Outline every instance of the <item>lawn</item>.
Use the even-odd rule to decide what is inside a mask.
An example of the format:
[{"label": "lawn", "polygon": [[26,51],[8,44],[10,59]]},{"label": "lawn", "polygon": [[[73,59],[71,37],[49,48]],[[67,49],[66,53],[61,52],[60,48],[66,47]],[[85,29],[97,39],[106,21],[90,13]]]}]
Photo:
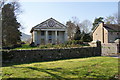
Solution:
[{"label": "lawn", "polygon": [[38,78],[45,79],[43,78],[54,80],[52,79],[63,80],[69,80],[71,78],[78,78],[76,79],[80,78],[84,79],[91,78],[98,78],[103,80],[104,79],[108,79],[113,78],[116,74],[117,76],[118,70],[118,58],[108,57],[91,57],[87,58],[72,59],[62,60],[55,61],[43,62],[39,62],[24,64],[14,65],[10,66],[2,67],[3,72],[2,77],[5,78]]},{"label": "lawn", "polygon": [[19,50],[26,49],[24,50],[29,49],[52,49],[50,48],[54,49],[65,48],[72,48],[76,47],[74,48],[79,47],[86,47],[87,46],[88,48],[89,44],[87,43],[83,43],[82,41],[78,40],[71,40],[73,41],[68,41],[63,44],[55,44],[57,45],[53,44],[40,45],[32,47],[31,48],[30,44],[22,44],[21,47],[15,48],[14,49],[14,50],[18,50],[21,49]]},{"label": "lawn", "polygon": [[[51,45],[53,44],[42,45],[34,47],[29,46],[29,44],[23,44],[22,47],[15,48],[12,50],[25,50],[38,49],[57,49],[68,48],[72,48],[81,47],[85,47],[85,45],[79,45],[81,44],[74,45],[76,44],[68,45],[63,44]],[[87,46],[88,46],[88,45],[87,44]]]}]

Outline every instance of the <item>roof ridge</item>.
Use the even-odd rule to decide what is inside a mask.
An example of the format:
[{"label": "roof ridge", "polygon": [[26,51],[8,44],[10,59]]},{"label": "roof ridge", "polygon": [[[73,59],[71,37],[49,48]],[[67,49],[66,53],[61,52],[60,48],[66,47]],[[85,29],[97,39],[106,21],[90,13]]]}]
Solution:
[{"label": "roof ridge", "polygon": [[46,22],[52,19],[53,20],[61,25],[67,27],[65,25],[55,19],[51,17],[52,18],[49,18],[44,21],[43,21],[35,26],[33,27],[32,28],[30,32],[32,32],[34,28],[40,25],[41,25]]}]

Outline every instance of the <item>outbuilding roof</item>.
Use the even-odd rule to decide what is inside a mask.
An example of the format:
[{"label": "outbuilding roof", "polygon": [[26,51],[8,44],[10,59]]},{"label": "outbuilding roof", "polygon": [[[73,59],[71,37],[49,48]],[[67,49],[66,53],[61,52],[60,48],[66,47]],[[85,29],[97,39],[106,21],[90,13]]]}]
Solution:
[{"label": "outbuilding roof", "polygon": [[105,28],[109,31],[120,32],[120,25],[118,24],[104,24],[104,28]]},{"label": "outbuilding roof", "polygon": [[103,28],[104,28],[109,32],[120,32],[120,24],[104,24],[104,22],[99,23],[93,30],[91,34],[93,34],[95,30],[96,30],[99,25],[100,24],[102,23],[103,24]]}]

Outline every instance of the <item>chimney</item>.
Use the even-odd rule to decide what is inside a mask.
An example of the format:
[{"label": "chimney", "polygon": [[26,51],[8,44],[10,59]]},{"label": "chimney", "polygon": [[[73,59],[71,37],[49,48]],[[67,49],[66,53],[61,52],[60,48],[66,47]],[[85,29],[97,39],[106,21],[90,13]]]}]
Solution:
[{"label": "chimney", "polygon": [[99,22],[99,25],[103,27],[104,26],[104,22]]}]

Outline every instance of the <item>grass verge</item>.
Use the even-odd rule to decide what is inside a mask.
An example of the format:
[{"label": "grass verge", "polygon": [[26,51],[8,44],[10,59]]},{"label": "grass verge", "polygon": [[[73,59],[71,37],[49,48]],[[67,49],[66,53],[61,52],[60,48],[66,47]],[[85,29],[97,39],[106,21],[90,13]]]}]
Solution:
[{"label": "grass verge", "polygon": [[119,74],[118,73],[118,58],[108,57],[90,57],[88,58],[71,59],[66,60],[62,60],[46,62],[39,62],[27,64],[11,65],[13,66],[2,67],[3,72],[2,77],[3,78],[42,78],[42,79],[46,78],[50,78],[58,80],[69,80],[71,78],[78,78],[76,79],[82,78],[86,79],[90,78],[105,79],[109,79],[114,80],[115,75]]},{"label": "grass verge", "polygon": [[[50,44],[45,45],[41,45],[34,47],[29,46],[29,44],[22,44],[22,47],[19,47],[12,50],[27,50],[31,49],[29,50],[34,49],[56,49],[69,48],[74,48],[78,47],[76,48],[81,47],[85,47],[86,45],[74,44],[69,45],[67,44],[68,45],[64,44],[58,44],[54,45]],[[89,45],[87,45],[87,46],[88,46]]]}]

